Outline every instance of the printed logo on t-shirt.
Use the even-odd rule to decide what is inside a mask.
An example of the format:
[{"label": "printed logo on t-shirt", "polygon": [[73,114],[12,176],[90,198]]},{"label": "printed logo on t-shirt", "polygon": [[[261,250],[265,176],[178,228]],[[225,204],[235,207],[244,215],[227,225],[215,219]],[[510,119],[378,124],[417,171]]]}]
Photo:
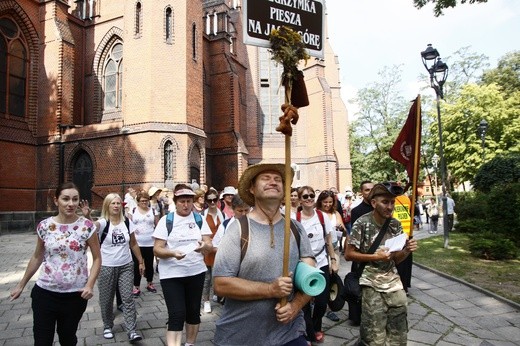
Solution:
[{"label": "printed logo on t-shirt", "polygon": [[192,222],[190,223],[189,224],[189,229],[194,229],[196,226],[197,225],[193,222]]},{"label": "printed logo on t-shirt", "polygon": [[112,233],[112,243],[113,245],[117,245],[124,244],[125,242],[125,236],[121,229],[114,229]]}]

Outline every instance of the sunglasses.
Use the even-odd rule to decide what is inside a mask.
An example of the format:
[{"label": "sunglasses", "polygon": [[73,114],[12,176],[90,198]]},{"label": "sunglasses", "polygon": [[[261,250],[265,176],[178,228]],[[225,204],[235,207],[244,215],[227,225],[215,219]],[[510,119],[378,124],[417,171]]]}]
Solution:
[{"label": "sunglasses", "polygon": [[314,199],[315,198],[315,194],[304,194],[303,196],[302,194],[302,199],[306,200],[310,198],[310,199]]},{"label": "sunglasses", "polygon": [[207,202],[212,203],[216,203],[218,200],[218,198],[214,198],[212,199],[206,199]]},{"label": "sunglasses", "polygon": [[394,182],[384,182],[380,184],[382,185],[392,194],[398,196],[403,194],[404,193],[404,189],[403,187],[398,185]]}]

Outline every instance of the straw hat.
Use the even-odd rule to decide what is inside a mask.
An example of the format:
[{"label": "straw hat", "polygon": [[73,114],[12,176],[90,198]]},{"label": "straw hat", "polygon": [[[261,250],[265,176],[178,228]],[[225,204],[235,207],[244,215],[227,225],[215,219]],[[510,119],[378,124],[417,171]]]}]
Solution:
[{"label": "straw hat", "polygon": [[237,193],[236,189],[232,186],[226,186],[222,192],[222,196],[227,195],[235,195]]},{"label": "straw hat", "polygon": [[[252,182],[256,176],[263,172],[268,171],[273,171],[278,172],[281,176],[284,183],[285,183],[285,164],[269,163],[260,163],[255,165],[250,166],[245,170],[240,178],[238,186],[238,191],[239,195],[245,203],[251,206],[255,205],[255,200],[253,195],[249,190]],[[291,167],[291,174],[294,175],[294,171]]]},{"label": "straw hat", "polygon": [[152,186],[148,191],[149,196],[152,197],[155,193],[162,191],[162,190],[154,186]]}]

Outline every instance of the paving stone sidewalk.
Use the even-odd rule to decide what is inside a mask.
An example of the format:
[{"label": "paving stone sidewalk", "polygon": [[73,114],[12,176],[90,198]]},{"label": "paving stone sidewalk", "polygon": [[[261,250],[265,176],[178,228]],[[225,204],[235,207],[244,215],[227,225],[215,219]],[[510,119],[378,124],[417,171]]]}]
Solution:
[{"label": "paving stone sidewalk", "polygon": [[[409,345],[520,345],[520,307],[513,303],[501,300],[487,293],[453,279],[415,265],[413,269],[412,287],[409,292]],[[18,234],[6,234],[0,236],[0,346],[5,345],[21,346],[33,344],[32,329],[32,317],[30,293],[37,274],[28,285],[19,299],[13,302],[9,302],[9,292],[22,276],[35,245],[35,234],[29,232]],[[145,291],[136,300],[138,315],[138,328],[144,339],[137,345],[165,345],[165,326],[167,314],[160,285],[157,284],[158,292],[154,294]],[[79,345],[87,345],[128,344],[128,339],[122,327],[122,314],[117,311],[114,330],[115,338],[111,340],[105,340],[102,335],[102,325],[96,292],[95,296],[89,303],[78,330]],[[358,327],[351,326],[347,318],[348,312],[346,307],[337,313],[340,318],[340,322],[333,322],[324,317],[325,342],[320,345],[354,345],[359,335]],[[198,346],[212,345],[215,323],[221,312],[219,303],[213,303],[213,311],[209,314],[202,313],[202,321],[197,343]],[[340,274],[344,275],[351,266],[342,259]],[[250,345],[256,345],[253,339]]]}]

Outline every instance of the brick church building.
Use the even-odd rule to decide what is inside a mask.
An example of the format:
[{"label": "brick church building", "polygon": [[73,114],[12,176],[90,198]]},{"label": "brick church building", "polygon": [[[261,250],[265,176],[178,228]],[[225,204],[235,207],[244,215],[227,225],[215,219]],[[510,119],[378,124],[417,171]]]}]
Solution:
[{"label": "brick church building", "polygon": [[[0,232],[32,225],[39,212],[52,211],[54,190],[61,181],[73,181],[79,186],[81,197],[90,200],[94,208],[100,208],[104,196],[110,192],[124,193],[129,186],[146,189],[152,186],[172,188],[178,183],[196,182],[221,189],[228,185],[236,186],[241,173],[247,166],[261,161],[284,162],[284,135],[275,131],[284,94],[280,84],[281,67],[275,65],[267,49],[244,45],[242,37],[242,12],[239,0],[152,1],[136,0],[1,0],[0,5],[0,163]],[[291,138],[293,167],[296,171],[293,186],[308,184],[320,190],[335,186],[341,191],[351,183],[347,109],[340,97],[339,65],[327,39],[324,59],[312,59],[303,67],[310,105],[300,109],[300,118]]]}]

